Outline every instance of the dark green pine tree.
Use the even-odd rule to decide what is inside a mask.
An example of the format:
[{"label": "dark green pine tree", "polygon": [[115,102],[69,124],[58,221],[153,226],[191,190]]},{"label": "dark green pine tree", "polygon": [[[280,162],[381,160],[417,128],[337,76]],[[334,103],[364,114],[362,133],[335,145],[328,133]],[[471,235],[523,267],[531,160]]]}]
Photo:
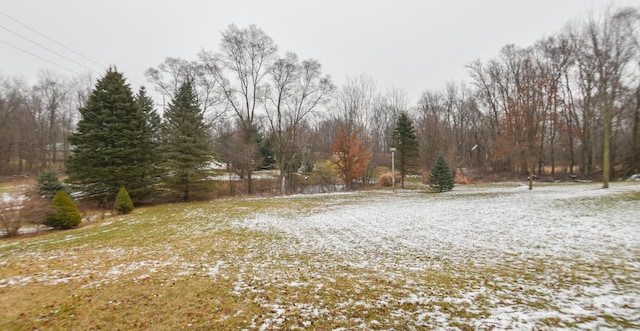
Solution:
[{"label": "dark green pine tree", "polygon": [[438,192],[443,192],[452,190],[454,186],[454,178],[449,165],[445,158],[444,154],[440,152],[437,157],[436,161],[432,169],[429,179],[429,184],[431,189]]},{"label": "dark green pine tree", "polygon": [[204,120],[204,115],[197,103],[196,95],[191,83],[187,81],[182,84],[164,114],[164,120],[162,128],[163,136],[163,151],[164,167],[166,172],[165,185],[171,190],[180,194],[182,200],[187,201],[206,190],[205,180],[209,173],[207,166],[211,160],[212,152],[212,142],[208,131],[209,129]]},{"label": "dark green pine tree", "polygon": [[404,190],[404,180],[407,173],[408,172],[415,169],[419,164],[419,145],[412,120],[411,120],[406,112],[403,111],[399,114],[393,134],[393,145],[396,149],[396,154],[395,156],[398,161],[398,167],[401,177],[401,186]]},{"label": "dark green pine tree", "polygon": [[162,160],[160,148],[161,144],[161,125],[162,121],[160,116],[155,110],[153,99],[147,93],[145,87],[141,87],[135,96],[135,100],[138,105],[143,117],[142,130],[144,139],[140,142],[143,146],[142,150],[145,154],[142,156],[149,166],[144,168],[143,176],[148,185],[137,192],[132,193],[141,196],[152,196],[155,191],[155,187],[160,181],[162,172],[160,165]]},{"label": "dark green pine tree", "polygon": [[149,138],[143,130],[145,119],[142,112],[122,74],[110,67],[103,78],[99,79],[85,106],[79,109],[81,117],[76,130],[69,138],[73,151],[66,164],[69,181],[89,196],[104,202],[113,201],[120,187],[127,185],[130,190],[132,199],[137,200],[150,184],[146,175],[152,165],[149,159]]}]

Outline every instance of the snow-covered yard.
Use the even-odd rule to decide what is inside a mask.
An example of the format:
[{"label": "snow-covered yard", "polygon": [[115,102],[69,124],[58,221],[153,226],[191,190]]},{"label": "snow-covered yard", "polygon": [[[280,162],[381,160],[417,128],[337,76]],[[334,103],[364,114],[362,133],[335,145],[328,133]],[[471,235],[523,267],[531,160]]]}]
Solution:
[{"label": "snow-covered yard", "polygon": [[542,185],[531,191],[517,185],[457,186],[453,192],[434,194],[412,191],[383,191],[249,199],[154,207],[106,221],[100,225],[23,242],[0,242],[0,301],[6,303],[12,295],[27,303],[41,287],[58,288],[66,295],[40,298],[51,302],[6,315],[4,320],[23,319],[35,328],[50,326],[137,328],[140,324],[150,328],[242,329],[251,330],[292,329],[377,330],[381,329],[522,330],[591,329],[640,329],[640,183],[617,183],[605,191],[598,184]]},{"label": "snow-covered yard", "polygon": [[[614,206],[609,196],[639,190],[639,186],[626,185],[603,190],[594,185],[537,186],[532,192],[514,185],[494,187],[458,187],[455,191],[440,195],[406,192],[394,194],[376,194],[357,204],[332,206],[306,214],[288,215],[258,215],[238,222],[238,226],[284,234],[287,239],[268,248],[275,260],[281,255],[297,252],[319,257],[385,279],[404,286],[387,290],[384,282],[364,282],[360,291],[380,291],[383,295],[377,300],[359,301],[345,296],[344,305],[360,311],[386,305],[398,307],[395,313],[411,320],[411,325],[438,328],[465,325],[475,329],[528,329],[543,328],[547,325],[568,325],[582,329],[640,327],[640,204],[638,200],[619,203]],[[425,281],[430,272],[464,282],[450,287]],[[310,288],[319,289],[333,276],[329,273],[314,278]],[[280,305],[282,315],[295,306]],[[627,321],[629,325],[611,324],[611,320]],[[375,324],[363,323],[363,327],[377,328]],[[466,310],[468,314],[457,314],[460,309]],[[354,287],[361,280],[356,275]],[[253,266],[255,274],[260,266]],[[411,310],[402,310],[408,304]]]}]

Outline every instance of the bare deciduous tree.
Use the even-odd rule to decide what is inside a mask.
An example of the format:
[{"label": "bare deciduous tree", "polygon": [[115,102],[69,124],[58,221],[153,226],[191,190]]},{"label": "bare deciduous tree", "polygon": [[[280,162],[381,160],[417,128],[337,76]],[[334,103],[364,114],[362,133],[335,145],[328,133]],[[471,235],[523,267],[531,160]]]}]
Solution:
[{"label": "bare deciduous tree", "polygon": [[277,47],[272,39],[265,32],[254,25],[244,28],[240,28],[232,24],[222,33],[220,53],[201,52],[200,57],[208,76],[213,77],[220,85],[221,92],[227,106],[237,118],[245,147],[243,152],[244,160],[243,164],[246,169],[248,193],[252,193],[252,182],[253,160],[256,154],[256,148],[253,133],[256,127],[257,115],[265,95],[264,83],[268,70],[275,59]]},{"label": "bare deciduous tree", "polygon": [[333,91],[334,87],[329,76],[322,76],[321,65],[317,60],[311,59],[299,63],[296,55],[292,53],[287,53],[284,58],[277,59],[270,69],[272,88],[267,93],[265,101],[265,107],[272,134],[275,139],[276,146],[276,157],[281,177],[281,191],[285,194],[287,178],[291,190],[294,171],[305,161],[305,156],[310,148],[310,139],[314,136],[305,133],[303,129],[308,120],[312,120],[319,108],[327,102],[329,94]]}]

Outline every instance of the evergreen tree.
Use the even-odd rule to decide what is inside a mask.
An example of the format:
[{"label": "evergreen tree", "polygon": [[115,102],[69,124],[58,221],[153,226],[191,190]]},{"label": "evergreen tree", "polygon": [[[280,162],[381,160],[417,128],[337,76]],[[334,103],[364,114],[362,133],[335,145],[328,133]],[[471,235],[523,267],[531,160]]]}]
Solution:
[{"label": "evergreen tree", "polygon": [[67,193],[63,191],[58,191],[51,202],[53,209],[53,214],[49,217],[45,223],[45,225],[58,229],[69,229],[75,227],[81,223],[81,214]]},{"label": "evergreen tree", "polygon": [[184,201],[190,200],[194,193],[203,191],[205,179],[210,174],[206,167],[211,160],[212,144],[208,131],[208,127],[204,121],[204,115],[197,103],[197,98],[191,82],[188,81],[182,84],[164,114],[163,131],[163,156],[165,170],[167,174],[165,184],[169,189],[180,194]]},{"label": "evergreen tree", "polygon": [[134,200],[145,194],[150,183],[147,175],[153,165],[149,158],[150,138],[145,130],[145,118],[122,74],[112,68],[98,81],[85,106],[79,109],[81,117],[76,130],[69,139],[74,152],[67,161],[67,172],[71,183],[79,185],[79,189],[88,195],[102,201],[112,200],[121,186],[128,185]]},{"label": "evergreen tree", "polygon": [[50,170],[47,170],[40,175],[37,180],[38,186],[38,193],[48,199],[52,199],[58,191],[61,191],[65,189],[64,185],[60,181],[56,173]]},{"label": "evergreen tree", "polygon": [[118,192],[116,199],[116,210],[117,210],[119,214],[127,214],[134,210],[134,206],[133,202],[131,199],[125,187],[123,185]]},{"label": "evergreen tree", "polygon": [[393,145],[396,149],[396,157],[398,161],[398,166],[401,176],[401,186],[404,190],[404,180],[408,171],[414,170],[419,163],[419,146],[413,123],[406,112],[402,111],[399,115],[393,135]]},{"label": "evergreen tree", "polygon": [[141,139],[141,151],[146,154],[141,156],[147,166],[142,169],[143,173],[144,182],[149,185],[141,188],[138,192],[133,192],[142,197],[153,194],[155,186],[159,181],[161,176],[161,171],[160,164],[162,159],[160,150],[161,142],[161,117],[155,110],[153,99],[147,93],[145,87],[141,87],[135,98],[141,112],[143,119],[142,125],[143,139]]},{"label": "evergreen tree", "polygon": [[436,161],[431,171],[429,179],[429,184],[432,190],[439,192],[449,191],[453,189],[454,185],[454,178],[449,165],[446,160],[444,155],[441,151],[437,157]]}]

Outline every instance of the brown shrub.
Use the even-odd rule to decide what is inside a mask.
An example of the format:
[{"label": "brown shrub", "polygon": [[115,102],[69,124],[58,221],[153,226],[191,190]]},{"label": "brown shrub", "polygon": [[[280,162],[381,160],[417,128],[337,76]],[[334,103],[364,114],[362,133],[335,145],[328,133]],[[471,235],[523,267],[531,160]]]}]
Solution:
[{"label": "brown shrub", "polygon": [[7,236],[13,236],[18,235],[21,228],[26,225],[36,226],[37,231],[52,213],[52,209],[50,205],[50,200],[39,195],[37,191],[33,190],[27,190],[23,198],[13,200],[0,202],[0,232]]},{"label": "brown shrub", "polygon": [[388,172],[381,174],[378,178],[378,184],[382,186],[383,187],[391,187],[392,185],[392,174],[389,172]]},{"label": "brown shrub", "polygon": [[0,225],[3,232],[5,236],[13,236],[17,235],[20,228],[21,228],[22,224],[19,214],[21,206],[16,202],[0,202]]},{"label": "brown shrub", "polygon": [[464,184],[462,185],[470,184],[471,182],[470,178],[465,175],[460,173],[456,173],[455,175],[454,182],[457,184]]},{"label": "brown shrub", "polygon": [[45,223],[50,216],[53,212],[50,201],[49,199],[36,195],[30,195],[24,203],[22,208],[20,212],[20,217],[24,224],[29,224],[39,226]]},{"label": "brown shrub", "polygon": [[[392,174],[391,172],[385,172],[378,177],[378,184],[383,187],[391,187],[393,183],[393,179]],[[398,172],[396,172],[395,180],[396,184],[400,183],[401,179],[401,178]]]}]

